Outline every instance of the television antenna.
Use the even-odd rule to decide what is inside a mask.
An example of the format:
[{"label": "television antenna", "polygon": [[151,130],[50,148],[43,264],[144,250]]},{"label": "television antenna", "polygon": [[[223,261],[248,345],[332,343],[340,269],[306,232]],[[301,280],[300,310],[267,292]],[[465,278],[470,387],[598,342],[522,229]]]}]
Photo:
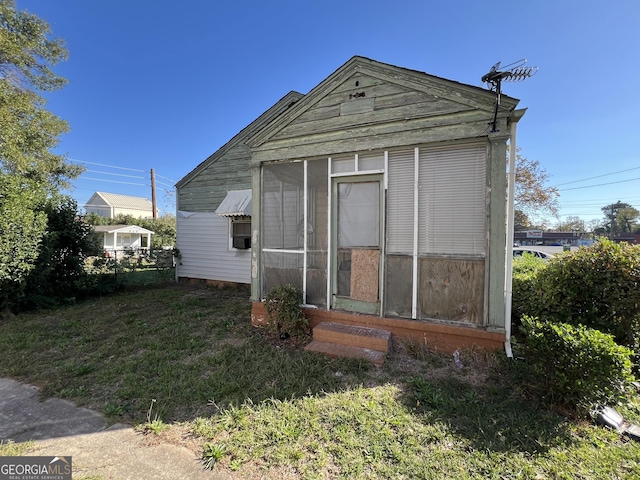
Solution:
[{"label": "television antenna", "polygon": [[522,81],[536,74],[539,67],[525,67],[526,59],[522,59],[504,67],[500,70],[501,61],[493,65],[488,73],[481,77],[481,81],[488,84],[489,89],[496,92],[497,95],[491,132],[496,132],[498,108],[499,108],[501,95],[501,85],[502,81],[511,82],[517,82]]}]

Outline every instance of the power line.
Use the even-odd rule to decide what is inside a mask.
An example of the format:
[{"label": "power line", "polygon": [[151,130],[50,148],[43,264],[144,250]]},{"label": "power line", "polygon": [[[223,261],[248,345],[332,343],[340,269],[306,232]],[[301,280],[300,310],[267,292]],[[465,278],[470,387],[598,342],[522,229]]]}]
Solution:
[{"label": "power line", "polygon": [[116,166],[111,165],[92,162],[85,161],[74,159],[69,158],[70,161],[75,162],[93,165],[96,165],[111,168],[125,170],[133,171],[142,173],[146,173],[146,171],[142,170]]},{"label": "power line", "polygon": [[148,187],[149,185],[142,184],[129,182],[125,182],[112,180],[99,179],[87,177],[84,177],[83,180],[92,180],[102,182],[115,183],[131,185]]},{"label": "power line", "polygon": [[176,183],[176,181],[170,178],[165,177],[161,175],[156,174],[156,177],[162,178],[171,182]]},{"label": "power line", "polygon": [[640,180],[640,176],[636,178],[630,179],[613,182],[591,185],[580,187],[574,187],[566,189],[558,189],[558,191],[568,191],[573,190],[590,188],[609,185],[623,183],[629,182],[637,180]]},{"label": "power line", "polygon": [[617,174],[635,170],[640,169],[640,167],[635,167],[628,169],[624,170],[600,175],[586,178],[568,182],[563,183],[555,185],[554,187],[576,183],[589,180],[603,177]]},{"label": "power line", "polygon": [[172,185],[167,184],[156,179],[156,183],[161,184],[159,185],[163,185],[169,188],[172,188],[172,190],[174,186]]},{"label": "power line", "polygon": [[86,170],[87,172],[98,173],[108,175],[126,177],[140,179],[144,179],[147,177],[138,176],[123,174],[108,172],[107,172],[88,169]]}]

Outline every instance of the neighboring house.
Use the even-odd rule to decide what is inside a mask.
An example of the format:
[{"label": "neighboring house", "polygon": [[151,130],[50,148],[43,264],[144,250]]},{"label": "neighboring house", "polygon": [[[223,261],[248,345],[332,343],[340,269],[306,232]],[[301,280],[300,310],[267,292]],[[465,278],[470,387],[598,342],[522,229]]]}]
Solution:
[{"label": "neighboring house", "polygon": [[[381,328],[404,337],[411,337],[431,348],[448,350],[473,345],[499,349],[508,338],[510,325],[505,321],[506,199],[506,146],[524,110],[515,110],[518,100],[502,95],[498,105],[495,92],[355,56],[298,101],[233,139],[242,156],[227,158],[224,186],[193,172],[177,185],[185,188],[188,179],[198,183],[200,203],[209,195],[221,202],[228,190],[252,189],[251,265],[246,267],[246,250],[242,266],[250,274],[254,323],[265,317],[262,299],[277,284],[292,283],[301,290],[313,326],[324,320]],[[202,242],[214,232],[194,229],[190,242],[201,241],[201,256],[216,254]],[[213,258],[199,278],[215,275],[218,265]],[[189,199],[179,187],[179,208],[184,211]],[[178,219],[178,246],[185,259]],[[232,223],[228,227],[228,239],[233,235]],[[193,277],[186,268],[181,275]],[[215,213],[215,203],[206,210]],[[238,176],[243,180],[230,187]]]},{"label": "neighboring house", "polygon": [[154,232],[135,225],[110,225],[102,226],[93,226],[98,237],[102,239],[102,245],[106,253],[112,254],[119,251],[128,250],[140,251],[141,250],[149,250],[151,243],[151,236]]},{"label": "neighboring house", "polygon": [[118,215],[128,215],[137,218],[153,218],[153,206],[151,201],[145,198],[104,192],[95,192],[84,207],[87,214],[92,213],[105,217],[113,219]]},{"label": "neighboring house", "polygon": [[228,282],[250,284],[251,255],[250,244],[252,208],[250,158],[251,152],[245,144],[246,140],[300,99],[302,94],[290,92],[273,106],[190,172],[176,184],[177,200],[177,246],[181,257],[176,273],[178,278],[202,279],[212,282]]}]

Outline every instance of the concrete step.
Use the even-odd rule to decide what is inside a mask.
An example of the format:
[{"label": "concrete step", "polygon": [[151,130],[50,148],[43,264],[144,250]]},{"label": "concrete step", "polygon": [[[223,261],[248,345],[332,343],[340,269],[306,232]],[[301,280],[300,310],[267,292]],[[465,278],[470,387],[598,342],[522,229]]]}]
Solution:
[{"label": "concrete step", "polygon": [[311,351],[321,353],[333,357],[342,357],[363,359],[378,365],[382,365],[384,363],[386,356],[386,352],[371,349],[340,344],[316,340],[315,339],[305,347],[305,351]]},{"label": "concrete step", "polygon": [[385,354],[389,352],[391,345],[391,332],[384,330],[366,327],[342,324],[331,322],[322,322],[313,329],[313,339],[318,341],[379,351]]}]

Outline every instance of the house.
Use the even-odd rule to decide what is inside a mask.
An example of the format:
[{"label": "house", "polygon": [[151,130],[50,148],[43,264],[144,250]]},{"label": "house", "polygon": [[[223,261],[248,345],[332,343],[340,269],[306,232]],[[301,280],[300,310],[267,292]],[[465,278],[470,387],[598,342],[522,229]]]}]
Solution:
[{"label": "house", "polygon": [[[359,327],[374,327],[447,351],[473,345],[499,349],[510,337],[505,313],[506,229],[506,148],[524,111],[516,109],[518,100],[502,95],[498,104],[495,92],[357,56],[348,61],[309,92],[243,133],[234,146],[244,153],[235,170],[242,173],[242,180],[234,189],[243,190],[249,187],[246,171],[250,171],[252,196],[250,272],[253,323],[261,323],[265,315],[262,299],[277,284],[290,283],[300,288],[313,327],[327,321]],[[202,176],[199,188],[221,200],[231,185],[216,186]],[[234,235],[230,223],[228,237]],[[207,268],[217,269],[215,261]]]},{"label": "house", "polygon": [[106,253],[110,254],[114,254],[120,251],[131,250],[137,251],[144,250],[148,251],[151,245],[151,236],[154,232],[135,225],[108,225],[104,226],[94,226],[94,231],[101,239],[101,243]]},{"label": "house", "polygon": [[176,267],[177,279],[200,279],[210,283],[225,282],[250,284],[251,254],[250,247],[252,204],[250,157],[251,153],[245,142],[260,129],[298,101],[303,95],[296,92],[290,92],[179,181],[176,185],[177,210],[176,223],[177,234],[176,245],[182,258]]},{"label": "house", "polygon": [[112,219],[119,215],[128,215],[137,218],[153,218],[153,206],[151,201],[145,198],[104,192],[95,192],[84,207],[87,214],[92,213]]}]

